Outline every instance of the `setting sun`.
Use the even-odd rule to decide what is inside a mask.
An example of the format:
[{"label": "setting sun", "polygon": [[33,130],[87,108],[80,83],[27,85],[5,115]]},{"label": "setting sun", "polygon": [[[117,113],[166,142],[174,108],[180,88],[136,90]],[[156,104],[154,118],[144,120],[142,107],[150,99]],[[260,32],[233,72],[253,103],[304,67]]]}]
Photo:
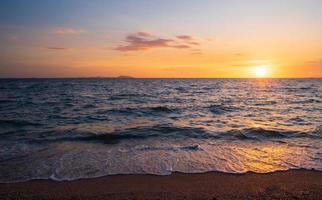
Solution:
[{"label": "setting sun", "polygon": [[322,160],[322,0],[186,0],[140,0],[136,1],[126,0],[0,0],[0,199],[70,199],[75,198],[91,200],[100,199],[196,199],[322,199]]},{"label": "setting sun", "polygon": [[254,68],[254,72],[255,76],[260,78],[262,77],[266,77],[268,73],[267,66],[257,66]]}]

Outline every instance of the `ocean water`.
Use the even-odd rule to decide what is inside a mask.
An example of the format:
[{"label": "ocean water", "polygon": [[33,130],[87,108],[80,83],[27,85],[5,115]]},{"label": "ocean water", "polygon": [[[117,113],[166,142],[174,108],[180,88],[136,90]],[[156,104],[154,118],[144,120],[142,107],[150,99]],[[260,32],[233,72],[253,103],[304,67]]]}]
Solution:
[{"label": "ocean water", "polygon": [[72,180],[82,178],[89,178],[115,174],[151,174],[166,175],[176,172],[192,173],[214,171],[233,173],[242,173],[250,171],[261,173],[300,168],[322,170],[322,79],[99,79],[0,79],[0,182],[16,182],[37,179]]}]

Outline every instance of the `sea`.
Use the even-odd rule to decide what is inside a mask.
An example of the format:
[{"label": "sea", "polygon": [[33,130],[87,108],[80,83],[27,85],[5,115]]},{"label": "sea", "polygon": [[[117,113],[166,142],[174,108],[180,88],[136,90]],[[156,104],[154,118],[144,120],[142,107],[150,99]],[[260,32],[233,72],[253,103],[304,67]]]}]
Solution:
[{"label": "sea", "polygon": [[142,174],[169,175],[174,172],[191,173],[198,173],[214,171],[229,173],[244,173],[248,172],[265,173],[293,169],[309,169],[322,170],[322,79],[143,79],[121,78],[64,78],[60,79],[0,79],[0,182],[20,182],[35,179],[50,179],[59,181],[98,177],[119,174]]}]

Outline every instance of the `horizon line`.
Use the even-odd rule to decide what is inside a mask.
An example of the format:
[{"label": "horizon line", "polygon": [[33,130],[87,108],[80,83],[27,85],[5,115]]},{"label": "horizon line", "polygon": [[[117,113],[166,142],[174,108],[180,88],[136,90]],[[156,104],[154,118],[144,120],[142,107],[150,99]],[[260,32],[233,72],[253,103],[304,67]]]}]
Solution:
[{"label": "horizon line", "polygon": [[90,76],[86,77],[78,76],[73,77],[71,76],[67,76],[65,77],[0,77],[0,79],[94,79],[92,78],[101,79],[322,79],[322,77],[139,77],[125,76],[127,77],[119,76],[114,77],[104,76]]}]

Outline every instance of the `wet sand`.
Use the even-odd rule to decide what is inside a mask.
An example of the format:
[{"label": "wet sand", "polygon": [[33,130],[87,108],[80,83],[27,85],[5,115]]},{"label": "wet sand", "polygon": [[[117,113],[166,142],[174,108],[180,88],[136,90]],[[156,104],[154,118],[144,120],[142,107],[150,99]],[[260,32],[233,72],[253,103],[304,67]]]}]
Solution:
[{"label": "wet sand", "polygon": [[141,175],[115,175],[98,178],[61,182],[45,180],[37,180],[20,183],[0,184],[0,199],[63,199],[83,199],[87,200],[96,199],[322,199],[322,172],[305,170],[289,170],[291,171],[277,172],[265,174],[248,173],[240,175],[214,172],[195,174],[191,174],[175,173],[169,176]]}]

